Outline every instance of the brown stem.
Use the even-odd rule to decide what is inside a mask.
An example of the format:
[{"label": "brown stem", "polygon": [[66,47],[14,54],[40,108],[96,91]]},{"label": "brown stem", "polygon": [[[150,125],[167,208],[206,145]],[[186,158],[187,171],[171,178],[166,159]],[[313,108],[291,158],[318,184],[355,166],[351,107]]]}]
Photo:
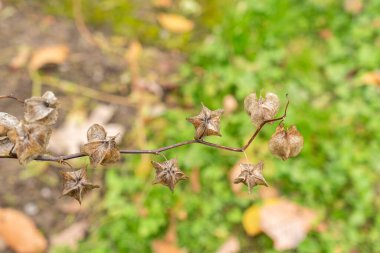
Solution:
[{"label": "brown stem", "polygon": [[13,99],[23,104],[24,104],[24,101],[23,101],[12,95],[2,95],[1,97],[0,95],[0,99],[7,99],[5,98]]},{"label": "brown stem", "polygon": [[[257,136],[262,129],[266,124],[278,121],[285,119],[287,115],[287,111],[289,103],[289,99],[288,98],[284,113],[282,116],[274,119],[263,121],[256,130],[253,134],[249,140],[243,147],[239,148],[225,146],[205,141],[201,139],[197,139],[185,141],[159,148],[150,150],[120,150],[120,154],[153,154],[157,155],[165,151],[179,147],[196,143],[203,145],[209,146],[215,148],[235,152],[244,152],[250,145]],[[59,156],[41,155],[34,159],[38,161],[57,161],[61,162],[63,161],[77,158],[87,156],[85,153],[77,153],[73,154]],[[0,156],[0,158],[8,158],[17,159],[17,155],[12,154],[7,156]]]}]

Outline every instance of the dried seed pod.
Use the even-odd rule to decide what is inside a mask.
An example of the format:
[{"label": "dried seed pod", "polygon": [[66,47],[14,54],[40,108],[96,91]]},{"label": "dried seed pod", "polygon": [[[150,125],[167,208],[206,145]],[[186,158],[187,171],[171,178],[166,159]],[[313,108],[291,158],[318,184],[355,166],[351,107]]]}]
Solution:
[{"label": "dried seed pod", "polygon": [[95,188],[99,188],[99,186],[88,182],[87,179],[87,173],[85,168],[70,172],[63,172],[61,173],[64,181],[63,184],[64,190],[63,188],[62,195],[65,196],[69,196],[74,198],[81,204],[84,193],[85,194]]},{"label": "dried seed pod", "polygon": [[263,162],[259,162],[259,163],[255,165],[253,164],[246,164],[244,163],[240,164],[241,169],[241,173],[240,174],[234,181],[235,184],[242,183],[243,183],[248,186],[249,193],[251,193],[252,188],[257,185],[263,185],[268,186],[268,185],[265,179],[262,174],[264,164]]},{"label": "dried seed pod", "polygon": [[22,121],[17,125],[17,126],[9,131],[7,135],[11,142],[15,143],[15,149],[18,159],[21,164],[24,164],[35,158],[40,155],[46,152],[46,148],[48,144],[52,130],[51,127],[39,124],[28,124]]},{"label": "dried seed pod", "polygon": [[287,130],[285,129],[283,124],[281,124],[276,128],[276,132],[272,136],[269,142],[269,149],[271,153],[279,157],[284,160],[287,160],[288,158],[297,156],[302,150],[304,141],[302,136],[294,125]]},{"label": "dried seed pod", "polygon": [[265,99],[261,97],[257,99],[256,93],[252,93],[245,98],[244,103],[244,108],[251,118],[252,122],[255,126],[259,126],[263,121],[273,119],[278,112],[280,105],[280,103],[277,95],[273,93],[267,93]]},{"label": "dried seed pod", "polygon": [[13,128],[17,126],[19,122],[19,120],[14,116],[4,112],[0,112],[0,136],[6,136],[8,131]]},{"label": "dried seed pod", "polygon": [[152,160],[152,165],[153,165],[156,171],[156,176],[153,182],[153,184],[155,184],[159,183],[169,187],[171,191],[173,191],[175,186],[178,181],[187,179],[188,178],[178,167],[178,163],[176,159],[172,159],[161,163],[153,161]]},{"label": "dried seed pod", "polygon": [[58,101],[53,92],[47,90],[42,97],[33,97],[25,100],[25,110],[24,117],[27,123],[38,123],[48,125],[52,125],[56,123],[58,117],[58,113],[57,109]]},{"label": "dried seed pod", "polygon": [[220,109],[213,111],[212,111],[202,104],[202,109],[199,115],[187,118],[186,120],[190,122],[194,125],[196,131],[195,138],[196,139],[201,139],[206,136],[214,135],[221,136],[220,131],[220,119],[224,111],[224,110]]},{"label": "dried seed pod", "polygon": [[102,126],[98,124],[93,124],[89,129],[87,133],[87,137],[89,142],[84,145],[81,150],[85,153],[90,157],[90,162],[92,166],[96,166],[100,164],[104,165],[107,164],[116,162],[120,160],[120,153],[117,147],[115,140],[117,136],[107,137],[107,134],[105,130]]}]

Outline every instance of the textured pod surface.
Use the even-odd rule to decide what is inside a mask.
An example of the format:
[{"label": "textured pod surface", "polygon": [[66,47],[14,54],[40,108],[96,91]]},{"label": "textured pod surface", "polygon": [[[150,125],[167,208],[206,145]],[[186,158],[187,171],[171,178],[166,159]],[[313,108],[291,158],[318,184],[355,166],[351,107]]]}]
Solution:
[{"label": "textured pod surface", "polygon": [[4,112],[0,112],[0,136],[5,136],[9,130],[17,126],[19,122],[19,120],[14,116]]},{"label": "textured pod surface", "polygon": [[25,100],[25,110],[24,117],[27,123],[34,123],[36,122],[47,125],[52,125],[56,123],[58,117],[58,113],[57,108],[58,101],[53,92],[47,90],[42,97],[33,97]]},{"label": "textured pod surface", "polygon": [[195,138],[196,139],[201,139],[206,136],[216,135],[217,136],[221,136],[220,131],[220,121],[221,117],[224,112],[224,110],[223,109],[219,109],[214,111],[212,111],[202,104],[202,109],[200,113],[196,116],[190,117],[186,120],[193,124],[194,127],[196,131]]},{"label": "textured pod surface", "polygon": [[93,124],[89,129],[87,133],[87,137],[89,142],[87,143],[81,148],[82,152],[86,153],[90,158],[90,162],[92,166],[96,166],[100,164],[104,165],[107,164],[116,162],[120,160],[120,153],[117,147],[115,139],[116,139],[116,136],[111,137],[107,137],[107,134],[105,130],[102,126],[98,124]]},{"label": "textured pod surface", "polygon": [[267,93],[265,98],[257,98],[256,93],[252,93],[245,98],[244,103],[244,107],[246,111],[251,118],[252,123],[256,126],[259,126],[263,121],[273,119],[278,112],[280,104],[279,100],[277,95],[273,93]]},{"label": "textured pod surface", "polygon": [[45,153],[50,137],[52,131],[51,127],[39,124],[26,124],[25,122],[21,121],[17,126],[8,132],[8,136],[11,141],[15,144],[15,149],[18,159],[21,164],[24,164],[44,153]]},{"label": "textured pod surface", "polygon": [[248,189],[250,193],[252,189],[252,188],[256,186],[257,185],[261,185],[268,186],[268,185],[265,179],[262,174],[263,169],[264,167],[264,163],[260,161],[257,165],[245,163],[240,164],[241,169],[241,173],[240,174],[234,181],[235,184],[242,183],[248,186]]},{"label": "textured pod surface", "polygon": [[302,150],[304,141],[302,136],[296,128],[295,126],[291,126],[287,131],[282,123],[276,128],[276,132],[272,136],[269,142],[269,149],[272,154],[277,156],[286,161],[288,158],[297,156]]},{"label": "textured pod surface", "polygon": [[62,192],[63,197],[64,196],[69,196],[75,198],[80,204],[82,201],[83,195],[84,195],[88,192],[96,188],[99,188],[99,186],[88,182],[87,177],[87,173],[85,168],[74,171],[68,172],[63,172],[61,173],[64,181],[63,184],[64,188]]},{"label": "textured pod surface", "polygon": [[171,191],[173,191],[175,186],[176,185],[178,181],[187,179],[188,177],[178,168],[178,164],[177,159],[173,159],[160,163],[152,160],[152,164],[156,171],[156,176],[153,182],[153,184],[162,184],[169,187]]}]

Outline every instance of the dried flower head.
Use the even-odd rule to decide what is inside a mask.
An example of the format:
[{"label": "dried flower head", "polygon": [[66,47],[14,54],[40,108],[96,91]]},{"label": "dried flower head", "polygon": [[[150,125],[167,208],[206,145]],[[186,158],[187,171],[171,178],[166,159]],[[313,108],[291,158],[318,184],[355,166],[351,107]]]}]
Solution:
[{"label": "dried flower head", "polygon": [[273,93],[267,93],[265,99],[261,97],[257,99],[256,93],[252,93],[245,98],[244,102],[244,106],[246,111],[251,118],[252,122],[255,126],[259,126],[263,121],[273,119],[277,113],[279,109],[280,103],[277,95]]},{"label": "dried flower head", "polygon": [[234,181],[235,184],[242,183],[243,183],[248,186],[249,193],[251,193],[252,188],[257,185],[263,185],[268,186],[268,185],[265,179],[262,174],[263,166],[264,168],[264,163],[260,161],[257,165],[249,164],[244,163],[240,164],[241,169],[241,173],[240,174]]},{"label": "dried flower head", "polygon": [[153,165],[156,171],[156,176],[153,182],[153,184],[155,184],[159,183],[169,187],[171,191],[173,191],[175,186],[178,181],[187,179],[188,177],[178,168],[178,164],[177,159],[171,159],[161,163],[153,161],[152,160],[152,165]]},{"label": "dried flower head", "polygon": [[74,198],[81,204],[84,193],[85,194],[95,188],[99,188],[99,186],[88,182],[87,179],[87,173],[85,168],[70,172],[63,172],[61,173],[64,181],[63,180],[63,184],[64,190],[63,188],[62,195],[65,196],[69,196]]},{"label": "dried flower head", "polygon": [[52,130],[49,126],[47,126],[35,123],[36,124],[28,124],[21,120],[18,125],[9,131],[7,135],[11,142],[16,144],[14,148],[16,152],[18,159],[21,164],[24,164],[35,158],[40,155],[46,152],[46,148],[48,144]]},{"label": "dried flower head", "polygon": [[47,90],[42,97],[32,97],[25,100],[25,110],[24,117],[26,122],[31,123],[39,123],[47,125],[52,125],[56,123],[58,117],[58,113],[57,109],[58,101],[53,92]]},{"label": "dried flower head", "polygon": [[212,111],[202,104],[202,109],[199,115],[187,118],[187,121],[191,122],[194,126],[196,131],[195,138],[196,139],[201,139],[206,136],[214,135],[221,136],[220,131],[220,119],[224,111],[224,110],[220,109],[213,111]]},{"label": "dried flower head", "polygon": [[15,117],[7,113],[1,112],[0,113],[0,155],[9,155],[14,147],[15,143],[10,140],[8,136],[8,132],[19,124],[19,120]]},{"label": "dried flower head", "polygon": [[82,152],[86,153],[90,158],[90,162],[92,166],[96,166],[100,164],[104,165],[107,164],[116,162],[120,160],[120,153],[117,147],[115,140],[117,136],[107,137],[107,134],[105,130],[102,126],[98,124],[93,124],[89,129],[87,133],[88,142],[82,148]]},{"label": "dried flower head", "polygon": [[287,160],[288,158],[297,156],[302,150],[304,141],[302,136],[294,125],[287,130],[285,129],[283,124],[281,124],[276,128],[276,132],[272,136],[269,142],[269,149],[271,153],[279,157],[284,160]]}]

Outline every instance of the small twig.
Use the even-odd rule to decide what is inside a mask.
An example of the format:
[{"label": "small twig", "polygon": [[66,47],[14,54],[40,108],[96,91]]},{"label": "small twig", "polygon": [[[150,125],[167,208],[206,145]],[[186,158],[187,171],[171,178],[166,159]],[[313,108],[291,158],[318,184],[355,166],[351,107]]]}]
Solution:
[{"label": "small twig", "polygon": [[13,99],[23,104],[24,104],[24,101],[19,99],[16,97],[12,95],[2,95],[1,97],[0,95],[0,99],[7,99],[5,98]]},{"label": "small twig", "polygon": [[[120,154],[151,154],[160,155],[160,153],[165,151],[179,147],[196,143],[215,148],[235,152],[244,152],[250,145],[257,136],[262,129],[266,124],[282,120],[286,118],[289,102],[289,98],[285,108],[284,114],[280,117],[274,119],[263,121],[256,130],[253,134],[249,140],[243,147],[239,148],[225,146],[209,142],[199,139],[185,141],[167,146],[155,149],[149,150],[120,150]],[[76,153],[74,154],[65,155],[61,156],[57,156],[41,155],[34,159],[38,161],[57,161],[61,162],[63,161],[77,158],[87,156],[85,153]],[[8,158],[17,159],[17,155],[12,154],[8,156],[0,156],[0,158]]]}]

